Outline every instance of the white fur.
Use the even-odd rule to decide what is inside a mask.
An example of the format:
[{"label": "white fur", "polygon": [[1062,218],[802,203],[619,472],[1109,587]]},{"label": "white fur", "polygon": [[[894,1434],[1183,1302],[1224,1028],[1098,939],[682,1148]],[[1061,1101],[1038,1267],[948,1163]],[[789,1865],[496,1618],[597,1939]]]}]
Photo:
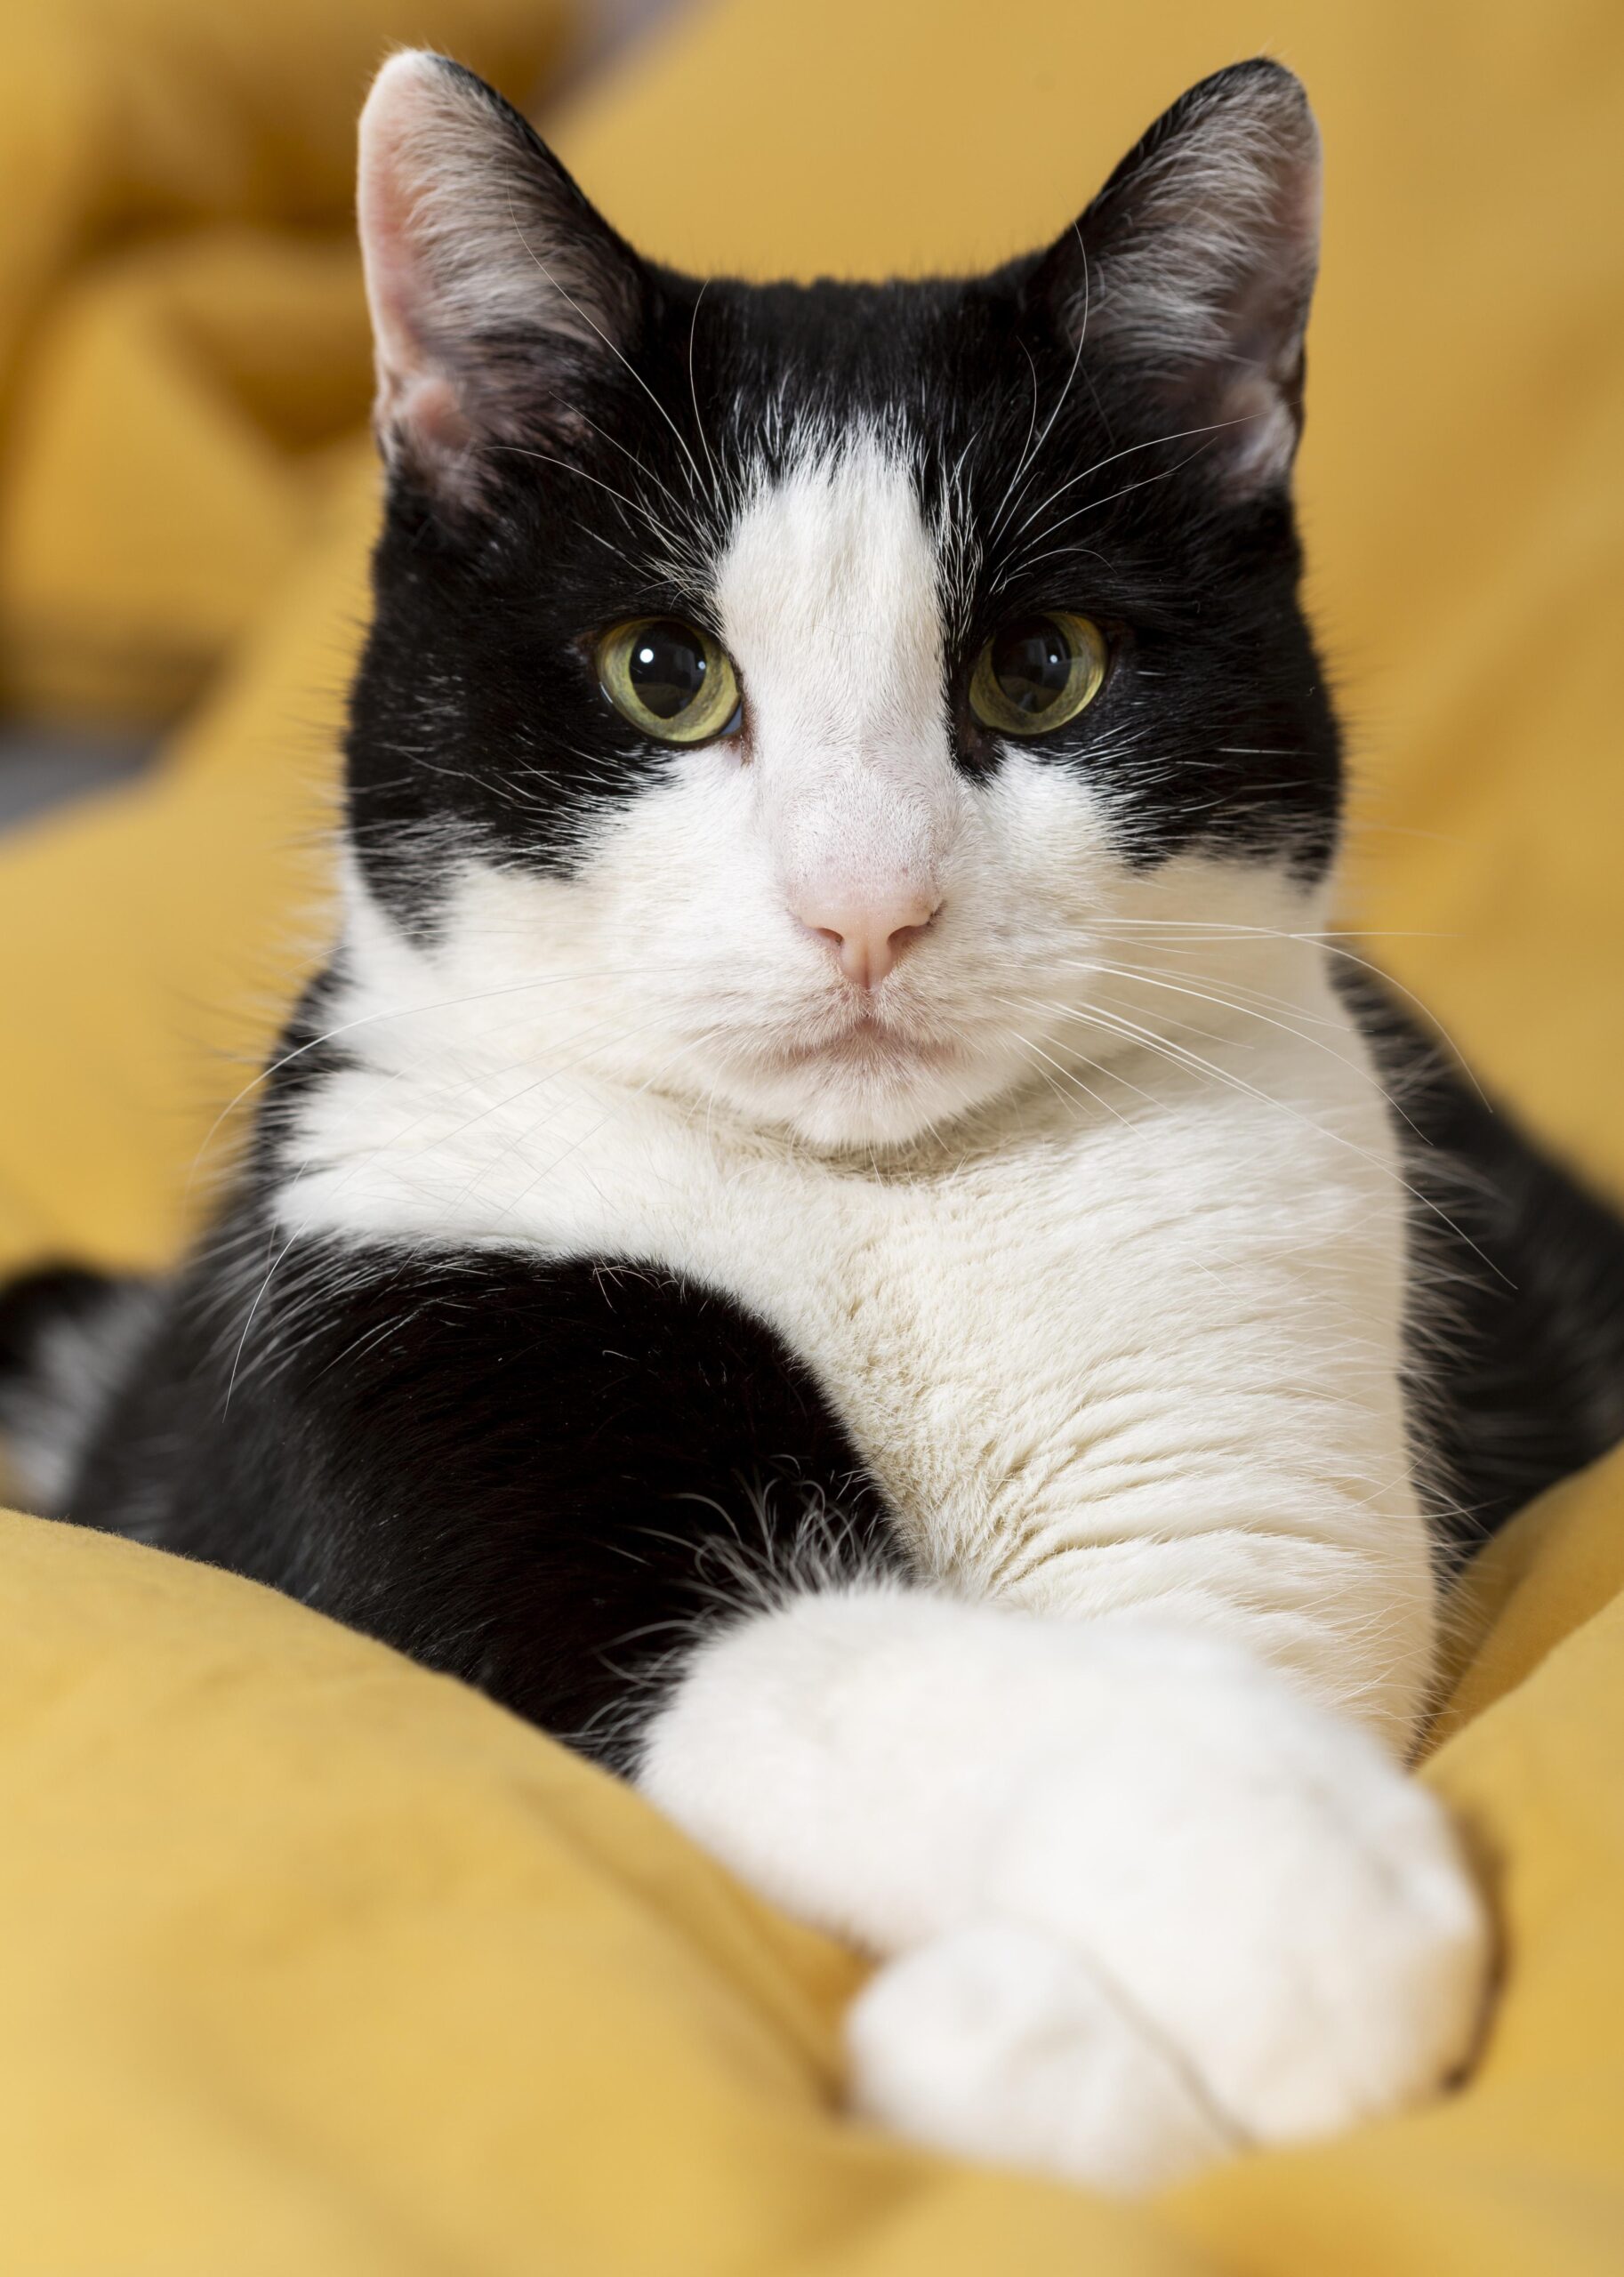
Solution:
[{"label": "white fur", "polygon": [[741,1625],[705,1652],[655,1734],[643,1780],[657,1800],[767,1893],[897,1961],[878,1973],[850,2021],[859,2102],[872,2114],[952,2148],[989,2150],[1118,2190],[1168,2183],[1229,2147],[1314,2136],[1427,2093],[1467,2055],[1476,2019],[1486,1951],[1483,1919],[1441,1812],[1358,1728],[1316,1708],[1250,1655],[1157,1618],[1060,1621],[881,1589],[824,1594]]},{"label": "white fur", "polygon": [[[811,1595],[750,1616],[700,1648],[649,1742],[644,1783],[675,1816],[774,1896],[905,1962],[880,1975],[853,2025],[860,2102],[922,2137],[1127,2184],[1162,2177],[1240,2138],[1290,2139],[1425,2092],[1465,2051],[1482,1984],[1481,1918],[1435,1811],[1397,1770],[1430,1681],[1432,1589],[1426,1531],[1411,1482],[1399,1385],[1406,1193],[1366,1051],[1328,982],[1320,897],[1279,872],[1194,855],[1137,872],[1083,779],[1023,750],[979,785],[955,774],[946,743],[926,534],[905,473],[873,439],[752,495],[716,578],[717,607],[747,688],[752,738],[680,755],[663,781],[603,823],[576,879],[547,881],[460,857],[432,946],[412,946],[352,879],[339,1027],[352,1060],[301,1106],[285,1229],[663,1266],[737,1297],[806,1359],[882,1487],[929,1589]],[[805,849],[818,864],[931,865],[942,915],[866,1005],[784,905]]]},{"label": "white fur", "polygon": [[906,464],[871,439],[794,468],[784,483],[759,488],[739,517],[717,575],[716,603],[728,648],[750,691],[751,744],[739,758],[757,768],[755,811],[783,908],[817,900],[918,896],[933,905],[968,807],[967,791],[949,760],[937,552],[922,523]]}]

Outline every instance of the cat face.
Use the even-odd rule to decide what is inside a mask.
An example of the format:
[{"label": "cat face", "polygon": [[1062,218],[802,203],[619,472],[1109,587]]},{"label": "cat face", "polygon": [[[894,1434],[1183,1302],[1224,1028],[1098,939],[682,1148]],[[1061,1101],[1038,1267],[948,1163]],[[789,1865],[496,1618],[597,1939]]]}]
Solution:
[{"label": "cat face", "polygon": [[822,1147],[899,1143],[1027,1083],[1073,1082],[1191,1014],[1167,977],[1197,933],[1233,966],[1252,943],[1314,923],[1337,828],[1337,730],[1296,597],[1298,561],[1288,495],[1316,226],[1316,137],[1297,83],[1273,64],[1236,66],[1175,105],[1055,248],[980,279],[865,286],[699,284],[641,261],[607,227],[517,115],[456,66],[408,54],[385,67],[363,118],[360,214],[379,356],[378,430],[390,476],[374,628],[354,696],[348,780],[357,892],[457,990],[501,1002],[511,1049],[544,1066],[567,1042],[599,1072],[784,1127]]}]

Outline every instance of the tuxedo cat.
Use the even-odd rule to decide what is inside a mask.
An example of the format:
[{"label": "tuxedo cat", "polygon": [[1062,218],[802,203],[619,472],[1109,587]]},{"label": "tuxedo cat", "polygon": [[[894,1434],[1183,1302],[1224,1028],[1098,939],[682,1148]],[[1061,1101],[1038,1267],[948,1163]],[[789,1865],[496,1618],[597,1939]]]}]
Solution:
[{"label": "tuxedo cat", "polygon": [[1612,1221],[1493,1118],[1329,931],[1343,781],[1334,712],[1302,613],[1290,487],[1316,245],[1317,135],[1298,84],[1268,60],[1218,72],[1166,113],[1050,250],[966,282],[703,286],[637,256],[502,101],[455,64],[414,52],[384,67],[363,115],[359,200],[388,488],[373,624],[350,712],[342,933],[259,1086],[258,1130],[229,1209],[175,1280],[136,1289],[60,1272],[18,1288],[7,1310],[17,1451],[41,1506],[252,1574],[473,1684],[616,1768],[760,1890],[877,1957],[848,2030],[855,2106],[922,2141],[1132,2191],[1248,2144],[1295,2141],[1427,2096],[1466,2062],[1481,2024],[1490,1938],[1443,1814],[1402,1768],[1433,1684],[1439,1556],[1611,1442],[1624,1424],[1623,1244]]}]

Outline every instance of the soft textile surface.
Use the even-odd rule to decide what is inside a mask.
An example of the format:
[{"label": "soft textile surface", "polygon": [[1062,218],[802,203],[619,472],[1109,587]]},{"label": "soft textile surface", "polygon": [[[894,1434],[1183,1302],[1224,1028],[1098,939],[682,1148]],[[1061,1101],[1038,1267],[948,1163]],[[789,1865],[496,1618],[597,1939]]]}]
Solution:
[{"label": "soft textile surface", "polygon": [[[245,1584],[36,1521],[0,1520],[0,2263],[29,2277],[457,2272],[1228,2273],[1597,2273],[1624,2266],[1624,1474],[1617,1460],[1548,1498],[1483,1559],[1461,1595],[1454,1695],[1427,1773],[1464,1814],[1505,1926],[1506,1992],[1476,2077],[1451,2101],[1336,2144],[1247,2161],[1138,2210],[929,2160],[845,2125],[835,2113],[836,2017],[853,1964],[748,1899],[630,1797],[482,1702]],[[671,259],[760,271],[969,264],[1054,233],[1162,101],[1205,68],[1268,44],[1307,77],[1330,142],[1330,208],[1302,483],[1315,599],[1361,744],[1360,837],[1349,910],[1517,1110],[1602,1184],[1624,1195],[1615,656],[1624,326],[1612,222],[1624,20],[1609,6],[1157,5],[1098,12],[979,0],[736,0],[679,25],[559,127],[562,149],[628,233]],[[322,0],[224,12],[186,0],[9,9],[0,105],[0,661],[11,702],[145,720],[203,690],[157,780],[0,848],[1,1265],[67,1250],[126,1265],[164,1260],[201,1209],[236,1124],[211,1132],[321,935],[321,823],[375,490],[358,440],[364,362],[353,264],[338,235],[353,103],[385,37],[438,39],[525,93],[555,30],[535,0]]]}]

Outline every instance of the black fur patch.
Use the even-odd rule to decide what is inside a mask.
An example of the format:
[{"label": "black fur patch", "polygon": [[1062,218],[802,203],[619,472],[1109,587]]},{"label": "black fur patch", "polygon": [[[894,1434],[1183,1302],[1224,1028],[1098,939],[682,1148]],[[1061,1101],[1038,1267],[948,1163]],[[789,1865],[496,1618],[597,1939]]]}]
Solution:
[{"label": "black fur patch", "polygon": [[623,1764],[661,1695],[668,1667],[698,1629],[800,1573],[880,1571],[900,1559],[864,1468],[803,1366],[736,1302],[658,1269],[537,1265],[522,1258],[297,1245],[266,1273],[282,1242],[250,1216],[228,1229],[175,1287],[165,1317],[97,1437],[73,1501],[74,1517],[250,1574],[470,1683],[591,1753]]},{"label": "black fur patch", "polygon": [[25,1376],[34,1364],[45,1332],[62,1324],[82,1322],[97,1313],[109,1291],[127,1284],[71,1263],[43,1267],[0,1286],[0,1384]]},{"label": "black fur patch", "polygon": [[1624,1222],[1572,1174],[1540,1153],[1506,1112],[1489,1101],[1379,986],[1344,972],[1340,986],[1370,1038],[1397,1109],[1396,1130],[1412,1192],[1407,1387],[1417,1466],[1442,1539],[1456,1557],[1474,1548],[1548,1487],[1586,1467],[1624,1438]]}]

